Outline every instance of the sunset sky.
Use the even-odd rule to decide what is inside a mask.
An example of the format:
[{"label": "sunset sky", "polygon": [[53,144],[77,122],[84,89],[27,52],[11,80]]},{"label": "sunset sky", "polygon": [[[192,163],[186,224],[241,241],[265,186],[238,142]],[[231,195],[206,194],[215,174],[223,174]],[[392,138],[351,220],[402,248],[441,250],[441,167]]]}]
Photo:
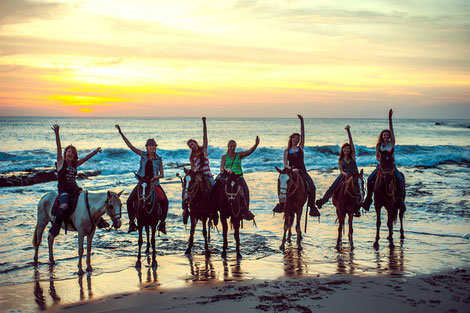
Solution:
[{"label": "sunset sky", "polygon": [[393,106],[397,117],[450,118],[470,118],[470,0],[418,1],[414,0],[362,1],[243,0],[237,1],[175,0],[169,1],[147,0],[90,0],[50,1],[0,0],[0,115],[59,116],[214,116],[292,117],[298,112],[307,117],[386,117],[388,108]]}]

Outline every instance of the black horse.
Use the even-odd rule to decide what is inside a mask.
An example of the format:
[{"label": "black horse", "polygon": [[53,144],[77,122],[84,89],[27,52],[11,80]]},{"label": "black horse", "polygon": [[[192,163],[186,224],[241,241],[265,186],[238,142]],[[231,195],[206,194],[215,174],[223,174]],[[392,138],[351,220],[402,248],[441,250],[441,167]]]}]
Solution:
[{"label": "black horse", "polygon": [[184,169],[185,175],[184,179],[182,179],[182,199],[188,206],[191,226],[188,246],[184,254],[191,254],[191,250],[193,245],[195,228],[199,219],[203,225],[203,233],[205,244],[205,254],[210,255],[208,243],[210,239],[210,233],[208,233],[208,223],[210,214],[209,201],[211,188],[209,183],[202,171],[196,171]]},{"label": "black horse", "polygon": [[237,260],[242,258],[240,251],[240,239],[239,235],[240,225],[243,218],[243,213],[246,205],[243,188],[239,181],[239,177],[243,176],[230,172],[224,171],[220,180],[220,185],[217,196],[217,209],[220,213],[220,218],[223,229],[223,245],[222,258],[226,258],[228,242],[227,236],[228,230],[228,225],[227,221],[229,217],[234,230],[234,236],[236,243]]},{"label": "black horse", "polygon": [[[399,212],[400,224],[400,238],[404,239],[403,221],[404,211],[404,207],[399,205],[397,192],[395,170],[395,164],[393,154],[393,148],[392,151],[379,151],[380,156],[379,165],[379,169],[377,173],[376,181],[374,187],[374,204],[377,216],[376,227],[376,236],[374,246],[377,249],[379,245],[378,242],[380,237],[379,232],[381,224],[381,207],[383,206],[387,209],[388,221],[387,223],[389,232],[388,239],[391,247],[394,248],[393,239],[393,225],[396,221]],[[406,194],[403,191],[403,196]]]},{"label": "black horse", "polygon": [[141,177],[136,175],[139,180],[137,187],[137,191],[138,197],[134,204],[137,220],[139,235],[138,245],[139,245],[137,261],[135,267],[140,269],[141,265],[141,249],[143,241],[142,234],[144,226],[145,227],[147,238],[147,246],[146,253],[149,253],[149,248],[150,244],[149,235],[150,235],[149,228],[151,229],[152,259],[152,268],[156,268],[157,266],[155,246],[155,239],[156,227],[160,218],[161,210],[158,200],[158,194],[152,182],[150,177]]}]

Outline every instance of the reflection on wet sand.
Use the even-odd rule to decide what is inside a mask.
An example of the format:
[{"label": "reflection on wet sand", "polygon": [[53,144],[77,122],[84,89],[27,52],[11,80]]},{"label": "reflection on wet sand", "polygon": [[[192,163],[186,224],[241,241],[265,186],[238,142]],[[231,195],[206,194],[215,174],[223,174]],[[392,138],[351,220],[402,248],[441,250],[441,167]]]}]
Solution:
[{"label": "reflection on wet sand", "polygon": [[[376,251],[376,255],[377,271],[379,273],[383,273],[392,275],[396,275],[400,276],[405,274],[405,265],[403,243],[402,239],[399,246],[389,246],[388,250],[389,254],[381,256],[380,251]],[[383,263],[387,262],[386,267]]]},{"label": "reflection on wet sand", "polygon": [[244,274],[241,268],[241,261],[242,260],[238,259],[230,266],[232,270],[229,270],[229,264],[224,258],[223,262],[224,272],[224,281],[232,281],[243,280],[244,278]]},{"label": "reflection on wet sand", "polygon": [[342,248],[342,247],[337,250],[338,254],[336,258],[337,264],[337,269],[338,273],[343,273],[354,274],[357,266],[354,262],[354,252],[348,247],[346,247]]},{"label": "reflection on wet sand", "polygon": [[214,280],[217,278],[215,269],[212,263],[211,256],[203,256],[203,260],[189,255],[188,257],[190,268],[190,274],[192,275],[185,280],[194,282],[199,281],[207,281]]},{"label": "reflection on wet sand", "polygon": [[284,269],[286,276],[291,277],[296,277],[301,276],[306,273],[306,262],[302,253],[302,251],[296,248],[289,247],[284,250]]},{"label": "reflection on wet sand", "polygon": [[143,282],[142,277],[142,267],[138,268],[136,268],[140,285],[140,289],[151,290],[156,290],[159,285],[158,280],[157,269],[151,266],[151,259],[149,254],[147,257],[147,265],[146,278],[145,282]]},{"label": "reflection on wet sand", "polygon": [[[54,273],[53,266],[50,266],[48,272],[48,276],[47,280],[42,280],[40,272],[38,268],[35,269],[34,276],[34,288],[33,290],[35,301],[38,306],[39,310],[43,311],[51,308],[61,303],[61,298],[58,294],[55,286]],[[86,276],[88,296],[85,296],[85,292],[83,284],[83,275],[78,278],[79,292],[79,297],[81,301],[93,298],[93,295],[91,277],[92,277],[91,273],[87,273]],[[44,295],[44,291],[41,283],[45,284],[48,282],[49,284],[49,292],[50,300]]]}]

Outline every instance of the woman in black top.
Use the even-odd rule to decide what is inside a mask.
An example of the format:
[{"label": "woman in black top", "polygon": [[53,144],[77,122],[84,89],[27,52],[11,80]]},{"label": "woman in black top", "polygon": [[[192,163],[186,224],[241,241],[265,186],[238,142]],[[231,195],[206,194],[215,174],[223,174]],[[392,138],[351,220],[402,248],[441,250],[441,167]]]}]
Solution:
[{"label": "woman in black top", "polygon": [[69,207],[70,196],[79,188],[76,182],[77,168],[99,152],[102,152],[101,148],[99,147],[82,159],[78,159],[77,149],[72,145],[67,146],[64,151],[62,156],[62,151],[59,133],[59,125],[54,124],[52,128],[55,132],[57,148],[57,161],[56,166],[58,174],[58,190],[60,202],[60,206],[56,214],[55,222],[49,231],[52,236],[56,237],[60,231],[61,225]]},{"label": "woman in black top", "polygon": [[[294,133],[289,136],[288,147],[284,151],[283,160],[284,168],[292,168],[298,170],[300,174],[308,184],[308,205],[310,208],[309,216],[320,216],[320,212],[318,210],[315,205],[315,196],[316,188],[311,177],[307,172],[304,162],[304,148],[305,138],[304,121],[302,115],[298,114],[301,124],[301,134]],[[277,204],[273,211],[277,213],[283,212],[283,208],[281,204]]]}]

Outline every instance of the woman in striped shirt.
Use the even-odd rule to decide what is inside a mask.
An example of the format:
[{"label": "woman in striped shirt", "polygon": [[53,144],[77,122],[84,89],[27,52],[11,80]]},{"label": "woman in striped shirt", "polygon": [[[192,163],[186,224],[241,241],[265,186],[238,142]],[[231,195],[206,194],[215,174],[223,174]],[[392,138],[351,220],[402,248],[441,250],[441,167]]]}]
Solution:
[{"label": "woman in striped shirt", "polygon": [[238,175],[242,175],[239,179],[241,185],[243,189],[246,205],[244,208],[244,218],[247,220],[251,220],[254,218],[254,214],[249,211],[249,190],[245,180],[244,181],[241,159],[248,156],[254,152],[259,144],[259,137],[257,136],[254,144],[249,150],[238,152],[236,150],[237,145],[235,140],[229,140],[227,147],[227,153],[222,156],[220,170],[222,173],[224,169],[233,172]]}]

